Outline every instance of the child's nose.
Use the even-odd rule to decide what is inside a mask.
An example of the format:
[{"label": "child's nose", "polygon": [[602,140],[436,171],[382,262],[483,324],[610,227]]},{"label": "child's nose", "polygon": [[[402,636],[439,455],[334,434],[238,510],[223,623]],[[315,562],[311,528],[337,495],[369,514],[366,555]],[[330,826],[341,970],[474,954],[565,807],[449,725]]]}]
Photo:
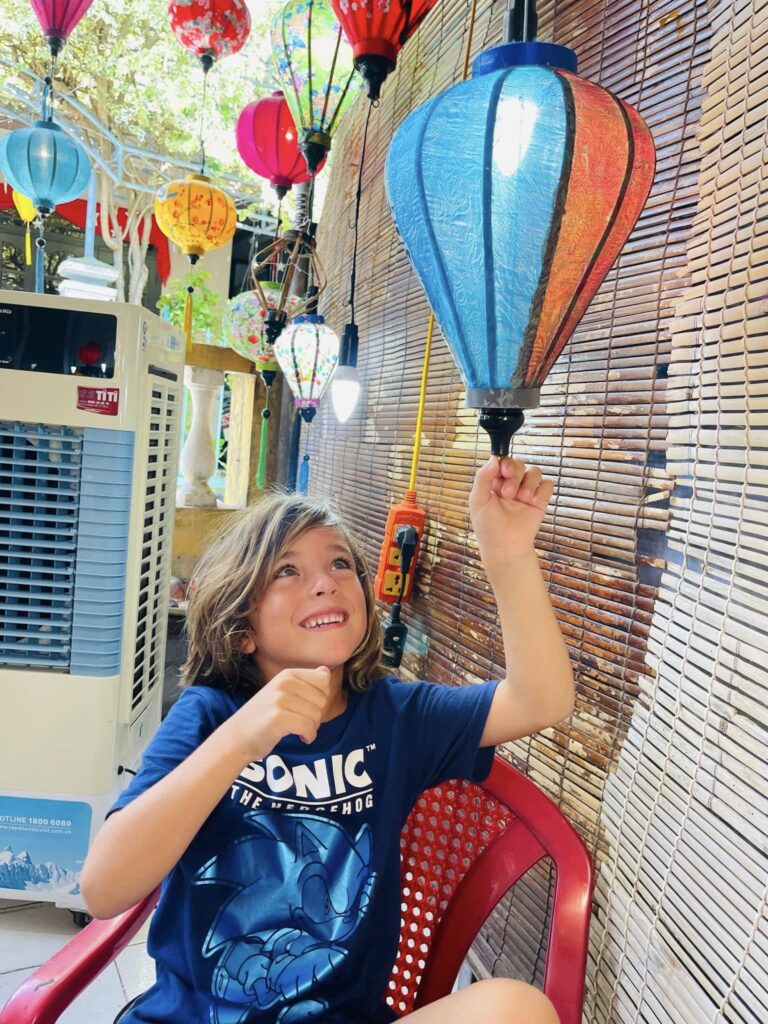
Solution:
[{"label": "child's nose", "polygon": [[336,588],[336,581],[332,574],[326,571],[322,571],[316,576],[313,587],[314,593],[318,596],[327,593],[335,592]]}]

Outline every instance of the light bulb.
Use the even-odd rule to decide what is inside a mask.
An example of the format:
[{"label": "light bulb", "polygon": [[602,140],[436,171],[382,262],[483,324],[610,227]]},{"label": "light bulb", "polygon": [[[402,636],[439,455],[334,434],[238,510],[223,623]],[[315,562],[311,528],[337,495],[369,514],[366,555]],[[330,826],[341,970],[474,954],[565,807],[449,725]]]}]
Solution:
[{"label": "light bulb", "polygon": [[355,366],[341,365],[337,367],[331,382],[331,392],[334,411],[339,422],[344,423],[348,421],[357,404],[360,392],[359,370]]}]

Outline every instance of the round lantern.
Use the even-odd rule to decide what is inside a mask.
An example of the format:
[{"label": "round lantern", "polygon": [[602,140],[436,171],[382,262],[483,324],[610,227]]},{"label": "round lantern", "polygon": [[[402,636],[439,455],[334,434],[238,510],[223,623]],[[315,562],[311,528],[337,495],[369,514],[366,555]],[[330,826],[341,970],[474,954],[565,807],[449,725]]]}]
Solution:
[{"label": "round lantern", "polygon": [[182,46],[199,59],[206,74],[217,60],[238,52],[247,40],[251,25],[250,14],[244,0],[170,0],[168,10],[172,31]]},{"label": "round lantern", "polygon": [[[279,369],[273,346],[267,336],[265,329],[266,310],[257,291],[248,291],[235,296],[229,301],[223,322],[225,342],[238,354],[253,361],[265,385],[266,401],[261,413],[262,420],[256,480],[258,488],[264,488],[269,422],[271,414],[269,407],[271,386]],[[270,308],[278,307],[282,285],[276,282],[259,282]],[[297,301],[293,296],[288,299],[289,306]]]},{"label": "round lantern", "polygon": [[211,184],[207,175],[191,174],[187,178],[172,181],[163,186],[154,201],[154,210],[158,225],[165,235],[176,243],[193,264],[206,252],[214,250],[227,243],[233,236],[236,226],[236,210],[232,199],[224,192]]},{"label": "round lantern", "polygon": [[39,211],[37,247],[35,266],[35,291],[41,293],[44,289],[44,262],[45,252],[44,221],[56,205],[77,198],[84,190],[90,178],[91,168],[84,149],[64,132],[59,125],[49,119],[35,122],[34,127],[15,129],[0,139],[0,169],[13,190],[25,197]]},{"label": "round lantern", "polygon": [[[236,141],[239,154],[246,165],[257,174],[269,180],[281,200],[293,185],[308,181],[309,175],[306,162],[299,148],[298,134],[290,109],[281,90],[275,92],[270,96],[247,105],[240,114],[236,128]],[[324,160],[318,166],[319,171],[322,167]]]},{"label": "round lantern", "polygon": [[34,127],[15,129],[0,139],[0,169],[13,189],[25,196],[43,214],[49,214],[56,205],[70,201],[80,196],[88,184],[91,170],[86,151],[55,123],[49,120],[35,121]]},{"label": "round lantern", "polygon": [[91,5],[92,0],[30,0],[32,8],[40,24],[43,35],[50,49],[52,57],[56,57],[71,33]]},{"label": "round lantern", "polygon": [[353,96],[352,82],[355,73],[350,49],[343,40],[341,30],[328,0],[290,0],[274,20],[271,33],[272,50],[278,78],[283,86],[286,99],[300,134],[299,143],[311,173],[315,173],[331,145],[332,136]]},{"label": "round lantern", "polygon": [[30,236],[31,224],[38,216],[38,212],[32,201],[14,189],[12,192],[12,200],[19,216],[26,226],[25,237],[25,261],[28,266],[32,264],[31,251],[31,240]]},{"label": "round lantern", "polygon": [[[330,380],[337,363],[339,354],[339,339],[336,333],[326,325],[323,317],[315,313],[296,317],[282,332],[275,344],[275,355],[294,396],[297,409],[306,423],[310,424],[315,415],[320,400]],[[304,494],[307,490],[309,473],[309,433],[299,476],[299,491]]]},{"label": "round lantern", "polygon": [[395,68],[397,55],[404,44],[435,4],[436,0],[391,0],[386,3],[374,0],[329,0],[346,37],[352,47],[355,66],[367,83],[369,99],[375,100],[379,98],[381,86],[388,75]]},{"label": "round lantern", "polygon": [[[154,211],[158,225],[163,233],[178,246],[193,266],[205,252],[214,250],[226,244],[233,236],[236,226],[236,210],[233,202],[227,194],[210,184],[210,178],[201,174],[189,174],[186,179],[172,181],[166,184],[154,198]],[[184,329],[188,353],[192,344],[192,297],[194,289],[189,284],[184,309]]]},{"label": "round lantern", "polygon": [[393,138],[386,163],[386,187],[396,225],[466,384],[468,406],[481,409],[480,423],[490,433],[494,454],[507,454],[512,433],[523,423],[523,409],[537,406],[540,386],[619,253],[643,208],[654,174],[654,145],[649,131],[638,112],[606,90],[576,76],[576,54],[564,47],[533,42],[503,44],[477,56],[471,78],[428,101],[404,120]]}]

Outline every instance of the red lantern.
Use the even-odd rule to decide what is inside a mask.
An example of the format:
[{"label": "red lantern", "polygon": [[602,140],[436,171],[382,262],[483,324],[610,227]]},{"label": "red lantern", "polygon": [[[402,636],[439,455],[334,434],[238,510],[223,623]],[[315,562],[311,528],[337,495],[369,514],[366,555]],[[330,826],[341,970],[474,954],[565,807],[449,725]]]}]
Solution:
[{"label": "red lantern", "polygon": [[76,357],[79,363],[87,367],[93,366],[100,362],[102,358],[102,350],[101,346],[94,342],[89,342],[80,346],[76,352]]},{"label": "red lantern", "polygon": [[57,55],[71,33],[91,5],[92,0],[30,0],[34,12],[40,24],[42,31],[53,57]]},{"label": "red lantern", "polygon": [[[298,133],[289,107],[281,91],[276,91],[270,96],[247,105],[240,114],[236,128],[236,141],[239,154],[246,165],[257,174],[268,179],[281,200],[293,185],[308,181],[310,177],[305,160],[298,146]],[[317,169],[323,168],[324,159]]]},{"label": "red lantern", "polygon": [[216,60],[238,52],[247,40],[251,25],[250,15],[244,0],[170,0],[168,9],[172,29],[177,39],[187,50],[200,59],[204,72],[208,71]]},{"label": "red lantern", "polygon": [[356,67],[368,84],[368,95],[371,100],[378,100],[382,83],[396,65],[397,54],[435,4],[437,0],[329,0],[346,37],[352,47]]}]

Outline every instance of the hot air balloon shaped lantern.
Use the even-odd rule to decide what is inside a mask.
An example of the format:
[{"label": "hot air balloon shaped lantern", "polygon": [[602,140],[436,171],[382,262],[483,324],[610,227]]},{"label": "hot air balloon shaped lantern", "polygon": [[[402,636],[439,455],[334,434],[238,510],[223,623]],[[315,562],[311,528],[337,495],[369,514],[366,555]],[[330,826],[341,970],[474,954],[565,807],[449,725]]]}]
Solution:
[{"label": "hot air balloon shaped lantern", "polygon": [[[253,289],[262,305],[265,315],[265,331],[268,342],[274,345],[289,320],[310,311],[325,287],[326,279],[322,265],[317,254],[315,241],[311,231],[289,230],[255,255],[251,270]],[[291,297],[291,289],[296,272],[301,264],[306,270],[310,285],[304,298]],[[274,283],[279,284],[279,296],[274,304],[268,297],[261,278],[268,271]]]},{"label": "hot air balloon shaped lantern", "polygon": [[[275,344],[275,356],[294,395],[297,409],[308,426],[312,422],[321,398],[330,380],[338,360],[339,350],[339,339],[335,332],[326,324],[323,317],[313,312],[297,316],[282,333]],[[307,493],[309,474],[309,433],[307,429],[305,451],[299,472],[299,493]]]},{"label": "hot air balloon shaped lantern", "polygon": [[465,382],[468,406],[480,409],[480,423],[489,433],[494,454],[508,454],[511,437],[523,422],[523,410],[539,405],[539,389],[635,225],[651,187],[655,164],[653,138],[637,111],[605,89],[576,76],[576,55],[565,47],[533,41],[508,42],[481,53],[474,61],[472,78],[429,100],[404,120],[393,138],[386,163],[386,188],[396,225]]},{"label": "hot air balloon shaped lantern", "polygon": [[[261,414],[262,421],[256,483],[259,488],[264,488],[265,480],[269,421],[271,414],[269,407],[270,390],[279,369],[272,344],[268,340],[265,329],[266,313],[261,299],[255,291],[246,291],[234,297],[229,301],[224,319],[224,336],[227,343],[235,352],[253,362],[265,385],[266,401]],[[281,286],[278,282],[261,282],[262,295],[273,309],[279,301]],[[297,301],[293,296],[288,298],[288,308],[292,311]]]},{"label": "hot air balloon shaped lantern", "polygon": [[[189,174],[186,179],[175,180],[166,184],[155,197],[154,204],[155,216],[159,227],[168,238],[176,243],[194,266],[204,253],[221,247],[231,239],[236,227],[236,212],[234,203],[226,193],[212,185],[208,177],[201,174]],[[192,295],[194,290],[190,284],[187,289],[184,313],[184,327],[188,354],[192,343]]]},{"label": "hot air balloon shaped lantern", "polygon": [[369,97],[373,102],[379,99],[382,84],[395,67],[398,53],[435,4],[437,0],[330,0],[332,6],[344,33],[352,48],[355,66],[366,82]]},{"label": "hot air balloon shaped lantern", "polygon": [[272,50],[277,75],[299,132],[299,143],[311,175],[315,174],[331,146],[332,137],[353,96],[355,73],[351,51],[342,36],[342,31],[335,17],[329,0],[290,0],[274,19],[271,32]]}]

